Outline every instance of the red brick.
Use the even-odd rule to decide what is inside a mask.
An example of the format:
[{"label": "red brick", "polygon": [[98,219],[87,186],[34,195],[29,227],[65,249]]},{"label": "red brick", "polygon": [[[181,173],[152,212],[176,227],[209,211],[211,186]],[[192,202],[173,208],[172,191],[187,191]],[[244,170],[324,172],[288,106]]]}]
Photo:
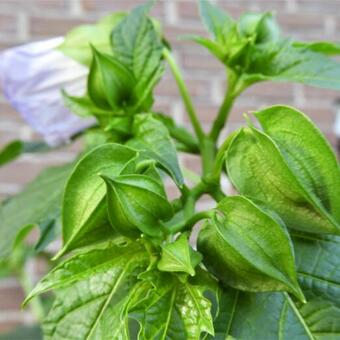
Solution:
[{"label": "red brick", "polygon": [[181,2],[177,2],[177,9],[180,19],[200,20],[199,19],[199,13],[198,6],[198,2],[188,1],[179,1]]},{"label": "red brick", "polygon": [[[119,11],[129,11],[137,6],[145,3],[145,0],[113,0],[84,0],[82,2],[84,10],[89,12],[98,11],[114,12]],[[163,14],[163,5],[159,2],[152,8],[152,15],[159,15]]]},{"label": "red brick", "polygon": [[7,310],[20,310],[22,302],[23,302],[24,298],[24,294],[21,288],[19,286],[17,287],[12,287],[0,288],[0,311]]},{"label": "red brick", "polygon": [[17,30],[17,20],[16,16],[9,14],[1,14],[0,12],[0,31],[1,33],[6,35],[11,34],[12,36],[16,34]]},{"label": "red brick", "polygon": [[0,335],[1,335],[10,331],[17,327],[17,326],[22,325],[22,321],[20,320],[16,321],[12,321],[0,322]]},{"label": "red brick", "polygon": [[71,19],[57,18],[43,17],[31,16],[30,21],[31,35],[39,37],[52,37],[66,34],[69,31],[77,26],[88,23],[92,23],[94,21],[90,20]]}]

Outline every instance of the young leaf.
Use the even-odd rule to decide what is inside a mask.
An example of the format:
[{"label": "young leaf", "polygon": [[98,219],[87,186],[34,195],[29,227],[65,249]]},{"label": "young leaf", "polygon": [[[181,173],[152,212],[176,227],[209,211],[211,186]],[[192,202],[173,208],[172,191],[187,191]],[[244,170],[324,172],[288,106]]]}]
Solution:
[{"label": "young leaf", "polygon": [[127,16],[113,29],[111,39],[113,52],[114,56],[132,72],[136,80],[136,92],[141,103],[148,99],[153,88],[159,80],[164,71],[164,67],[162,63],[162,55],[163,45],[160,37],[156,30],[155,26],[151,20],[147,17],[148,5],[137,7]]},{"label": "young leaf", "polygon": [[293,42],[293,46],[298,47],[300,47],[311,50],[311,51],[321,53],[327,55],[336,55],[340,54],[340,44],[326,41],[318,41],[316,42]]},{"label": "young leaf", "polygon": [[178,162],[176,149],[174,144],[169,135],[167,128],[160,121],[155,119],[151,114],[141,114],[135,117],[133,128],[133,132],[134,138],[127,143],[129,145],[139,150],[143,151],[151,158],[156,160],[173,178],[177,185],[181,186],[183,183],[183,177]]},{"label": "young leaf", "polygon": [[315,339],[323,338],[328,339],[337,339],[340,334],[340,326],[338,321],[340,317],[340,299],[339,252],[340,238],[332,236],[306,235],[294,233],[293,237],[299,281],[307,300],[306,304],[299,303],[290,298],[288,294],[283,293],[266,293],[250,294],[232,289],[226,288],[220,290],[218,314],[214,322],[215,333],[224,339],[229,336],[241,340],[254,339],[284,339],[288,338]]},{"label": "young leaf", "polygon": [[112,53],[111,48],[110,35],[113,28],[127,15],[123,13],[115,13],[107,16],[102,19],[95,25],[84,25],[77,27],[69,32],[65,37],[64,41],[58,48],[61,52],[73,59],[87,66],[91,65],[92,56],[91,45],[101,52],[104,53]]},{"label": "young leaf", "polygon": [[247,68],[243,77],[245,82],[250,84],[256,81],[267,80],[276,81],[295,82],[313,86],[325,88],[340,89],[340,63],[332,59],[321,53],[314,52],[308,49],[301,47],[295,47],[289,40],[280,40],[282,41],[261,46],[256,46],[249,50],[249,60]]},{"label": "young leaf", "polygon": [[81,240],[87,236],[92,235],[86,239],[88,244],[109,234],[105,198],[105,182],[100,178],[99,174],[110,176],[118,176],[129,164],[137,155],[135,151],[125,146],[111,143],[102,145],[94,149],[88,153],[79,161],[68,180],[65,191],[63,202],[62,218],[63,224],[63,247],[59,255],[60,256],[67,251],[74,249]]},{"label": "young leaf", "polygon": [[233,20],[230,16],[208,0],[200,0],[199,4],[201,17],[205,25],[209,32],[213,34],[217,41],[224,41],[224,36],[228,31],[233,24]]},{"label": "young leaf", "polygon": [[0,167],[5,165],[8,163],[13,161],[18,158],[21,154],[26,153],[33,153],[44,152],[49,151],[52,147],[47,144],[43,141],[30,141],[30,142],[18,140],[14,140],[3,147],[0,151]]},{"label": "young leaf", "polygon": [[[129,242],[125,239],[120,242],[119,240],[75,255],[60,264],[42,279],[26,301],[36,295],[51,289],[56,289],[56,298],[47,317],[43,323],[43,327],[45,339],[90,339],[100,321],[104,316],[110,305],[119,307],[121,301],[135,284],[139,273],[146,269],[149,261],[149,256],[142,245],[137,242]],[[121,309],[116,317],[120,319]]]},{"label": "young leaf", "polygon": [[340,223],[340,169],[335,155],[331,147],[326,139],[310,119],[301,112],[293,108],[285,106],[273,106],[255,113],[255,114],[266,134],[270,136],[277,144],[289,166],[296,176],[308,191],[324,208],[328,212]]},{"label": "young leaf", "polygon": [[18,157],[22,152],[23,146],[21,141],[16,140],[9,143],[3,147],[0,151],[0,166],[2,166],[10,162]]},{"label": "young leaf", "polygon": [[204,256],[204,263],[221,281],[235,288],[247,291],[259,292],[268,291],[279,291],[286,290],[292,293],[301,300],[305,300],[297,282],[292,245],[289,237],[283,226],[259,208],[249,200],[241,196],[234,196],[223,199],[217,206],[217,215],[211,220],[207,222],[205,228],[200,232],[198,242],[198,249]]},{"label": "young leaf", "polygon": [[118,110],[123,110],[132,105],[136,99],[134,90],[135,86],[135,78],[128,68],[117,59],[100,53],[93,48],[93,62],[92,62],[88,79],[88,94],[92,102],[101,109],[105,111],[110,109],[120,111]]},{"label": "young leaf", "polygon": [[123,235],[131,237],[138,237],[141,231],[147,235],[157,237],[161,237],[164,232],[160,224],[160,220],[168,220],[173,214],[171,205],[168,201],[162,183],[144,175],[122,175],[116,177],[106,176],[102,176],[106,183],[107,187],[107,202],[109,218],[112,226],[117,232]]},{"label": "young leaf", "polygon": [[195,267],[200,263],[202,259],[202,255],[198,252],[192,249],[190,245],[186,234],[182,234],[175,242],[166,244],[162,246],[162,255],[160,260],[157,265],[157,267],[160,271],[171,272],[183,272],[187,273],[192,276],[196,275],[195,274]]},{"label": "young leaf", "polygon": [[150,340],[159,339],[176,339],[180,340],[191,339],[200,339],[201,332],[206,332],[214,336],[211,313],[210,309],[211,305],[209,300],[204,297],[204,292],[208,289],[205,285],[198,282],[195,284],[188,282],[181,282],[176,277],[166,273],[157,273],[157,277],[152,282],[154,288],[147,293],[143,290],[139,300],[129,311],[131,317],[136,319],[140,324],[140,331],[138,335],[138,339]]},{"label": "young leaf", "polygon": [[238,29],[241,35],[247,37],[255,37],[255,42],[260,44],[269,42],[278,41],[280,36],[280,30],[276,22],[271,13],[244,13],[240,18],[238,24]]},{"label": "young leaf", "polygon": [[39,226],[42,235],[46,226],[53,226],[55,221],[60,215],[60,207],[65,183],[72,168],[73,164],[69,164],[59,167],[53,167],[45,170],[20,193],[0,205],[0,258],[9,256],[11,252],[13,244],[19,232],[24,229],[31,228],[35,226]]},{"label": "young leaf", "polygon": [[67,94],[66,91],[62,90],[62,93],[65,106],[72,112],[80,116],[85,117],[91,116],[94,115],[107,115],[111,114],[112,116],[112,110],[108,109],[107,110],[99,108],[97,105],[95,105],[88,95],[87,95],[80,97],[72,96]]},{"label": "young leaf", "polygon": [[288,227],[301,230],[318,233],[340,233],[340,227],[334,219],[308,191],[291,170],[288,164],[280,150],[273,140],[265,134],[254,128],[243,128],[233,140],[228,150],[226,157],[226,161],[227,171],[232,182],[240,193],[262,202],[269,208],[277,212]]},{"label": "young leaf", "polygon": [[175,139],[179,144],[183,144],[183,146],[187,148],[187,150],[192,152],[194,153],[198,153],[198,143],[196,138],[185,128],[181,126],[176,125],[175,121],[170,117],[165,115],[159,114],[155,114],[152,116],[156,119],[161,121],[167,128],[171,137]]}]

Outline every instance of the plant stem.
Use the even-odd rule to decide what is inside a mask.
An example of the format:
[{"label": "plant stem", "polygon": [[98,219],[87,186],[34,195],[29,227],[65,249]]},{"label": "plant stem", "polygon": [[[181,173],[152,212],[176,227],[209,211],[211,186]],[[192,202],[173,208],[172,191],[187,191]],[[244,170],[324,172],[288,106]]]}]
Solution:
[{"label": "plant stem", "polygon": [[[44,317],[45,313],[39,297],[35,297],[30,300],[29,305],[36,319],[39,323],[41,323]],[[24,291],[26,296],[32,291],[33,287],[32,281],[31,280],[24,266],[20,271],[19,276],[19,280],[22,287]]]},{"label": "plant stem", "polygon": [[223,129],[230,113],[234,100],[235,97],[232,95],[232,91],[228,91],[220,108],[216,119],[213,124],[213,126],[209,135],[212,140],[216,142],[222,129]]},{"label": "plant stem", "polygon": [[211,138],[207,137],[205,137],[202,143],[201,149],[202,165],[202,169],[203,177],[205,178],[212,170],[213,165],[214,163],[216,152],[216,144]]},{"label": "plant stem", "polygon": [[229,147],[230,144],[233,139],[238,132],[238,130],[230,134],[222,144],[219,148],[216,156],[211,176],[208,180],[211,182],[215,183],[219,183],[223,165],[225,153]]},{"label": "plant stem", "polygon": [[205,135],[196,114],[192,101],[187,88],[184,82],[182,75],[178,66],[175,60],[169,50],[165,48],[163,51],[163,56],[167,61],[169,65],[177,84],[185,106],[187,111],[193,127],[200,144],[201,144]]},{"label": "plant stem", "polygon": [[231,111],[232,106],[236,97],[243,91],[244,87],[240,81],[239,76],[229,70],[228,83],[228,89],[225,96],[222,104],[219,110],[217,117],[214,122],[209,136],[215,143],[218,139],[219,135],[221,131],[225,125]]},{"label": "plant stem", "polygon": [[191,230],[198,221],[212,217],[214,213],[214,211],[201,211],[203,212],[199,212],[191,216],[186,222],[182,223],[180,223],[172,227],[170,231],[171,234],[174,234],[181,231],[182,232],[187,230]]}]

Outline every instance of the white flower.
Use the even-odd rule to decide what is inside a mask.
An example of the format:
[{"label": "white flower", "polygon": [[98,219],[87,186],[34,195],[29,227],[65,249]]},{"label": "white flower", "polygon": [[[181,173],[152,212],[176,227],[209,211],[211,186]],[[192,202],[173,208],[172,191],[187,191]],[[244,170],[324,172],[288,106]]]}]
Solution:
[{"label": "white flower", "polygon": [[85,92],[88,69],[75,61],[67,57],[55,48],[63,42],[63,36],[43,41],[28,44],[6,50],[0,54],[0,82],[5,96],[11,104],[22,116],[33,129],[42,135],[47,143],[51,145],[57,145],[67,141],[74,134],[93,124],[94,120],[90,118],[84,119],[73,114],[64,106],[61,91],[62,87],[71,95],[81,95]]}]

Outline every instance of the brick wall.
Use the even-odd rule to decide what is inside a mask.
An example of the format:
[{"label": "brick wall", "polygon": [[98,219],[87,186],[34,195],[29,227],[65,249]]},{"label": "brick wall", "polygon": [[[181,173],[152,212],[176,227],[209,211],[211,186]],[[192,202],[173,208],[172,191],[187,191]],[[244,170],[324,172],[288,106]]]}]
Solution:
[{"label": "brick wall", "polygon": [[[0,50],[19,44],[64,34],[75,25],[93,21],[111,11],[130,9],[141,1],[133,0],[0,0]],[[221,66],[201,48],[191,43],[178,40],[177,36],[192,33],[204,34],[204,30],[199,20],[196,0],[160,0],[154,10],[154,14],[162,20],[166,36],[173,46],[177,58],[184,71],[184,75],[202,121],[207,129],[222,99],[224,84],[224,72]],[[228,10],[232,15],[237,16],[245,10],[264,10],[275,11],[284,32],[298,39],[311,40],[340,40],[340,0],[317,0],[220,0],[219,4]],[[335,112],[334,101],[340,96],[336,91],[315,89],[297,85],[263,83],[248,89],[240,98],[231,115],[229,130],[241,125],[242,119],[241,113],[274,103],[290,104],[309,114],[334,144],[335,140],[332,132]],[[17,192],[43,168],[53,164],[59,164],[71,159],[80,146],[71,146],[46,155],[27,155],[7,167],[0,169],[0,199]],[[15,278],[0,279],[0,333],[18,324],[29,324],[34,320],[29,312],[20,312],[19,308],[23,295]],[[0,92],[0,147],[10,140],[17,138],[28,140],[38,138],[6,102]],[[157,89],[157,108],[174,116],[178,122],[188,123],[174,82],[168,73]],[[182,159],[186,166],[195,168],[198,164],[198,157],[186,157]],[[36,273],[36,263],[31,263],[32,273]]]}]

